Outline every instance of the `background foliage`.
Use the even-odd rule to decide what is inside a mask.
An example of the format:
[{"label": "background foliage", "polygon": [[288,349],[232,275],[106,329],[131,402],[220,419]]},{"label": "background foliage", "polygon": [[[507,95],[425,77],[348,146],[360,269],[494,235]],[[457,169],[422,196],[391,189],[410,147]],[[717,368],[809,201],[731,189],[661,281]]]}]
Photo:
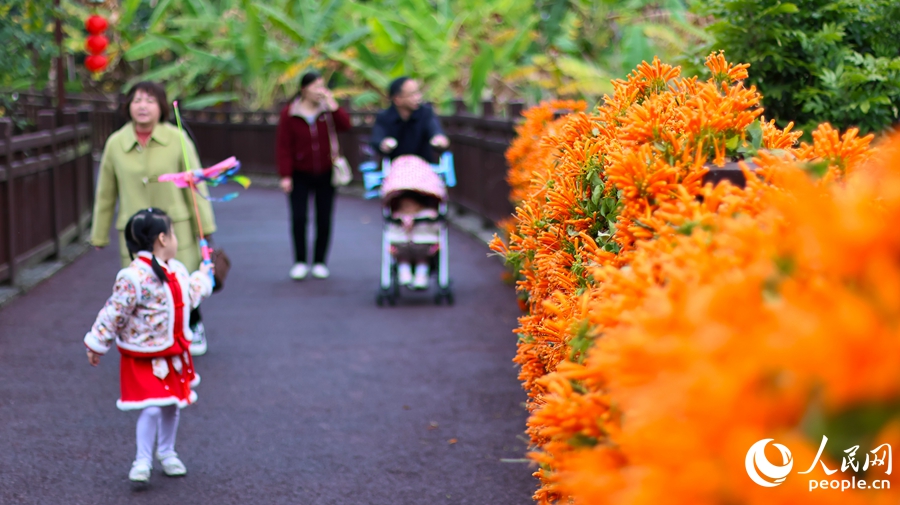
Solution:
[{"label": "background foliage", "polygon": [[[551,97],[585,98],[593,103],[610,90],[609,79],[624,75],[626,69],[657,54],[675,60],[687,41],[689,46],[706,39],[684,0],[574,0],[525,2],[510,0],[121,0],[97,11],[111,20],[110,68],[101,76],[90,76],[82,69],[84,34],[82,23],[90,11],[74,0],[63,0],[66,22],[66,51],[76,55],[80,90],[114,93],[139,78],[165,80],[172,95],[191,98],[184,104],[197,107],[227,101],[249,108],[269,108],[292,95],[302,72],[313,67],[327,75],[341,95],[352,97],[357,106],[374,105],[384,100],[384,89],[389,80],[405,73],[424,80],[428,98],[447,108],[454,98],[463,98],[474,108],[485,98],[501,103],[520,98],[532,102]],[[43,7],[44,19],[50,19],[48,7]],[[50,53],[41,60],[46,66]],[[47,71],[37,66],[39,75]]]},{"label": "background foliage", "polygon": [[708,29],[715,38],[712,49],[725,49],[727,57],[752,64],[750,84],[756,84],[764,96],[767,115],[777,118],[782,127],[790,120],[796,121],[800,128],[809,131],[815,123],[826,121],[840,128],[859,126],[862,132],[878,132],[900,121],[900,3],[895,0],[795,0],[791,2],[776,0],[710,0],[698,4],[698,11],[717,19]]}]

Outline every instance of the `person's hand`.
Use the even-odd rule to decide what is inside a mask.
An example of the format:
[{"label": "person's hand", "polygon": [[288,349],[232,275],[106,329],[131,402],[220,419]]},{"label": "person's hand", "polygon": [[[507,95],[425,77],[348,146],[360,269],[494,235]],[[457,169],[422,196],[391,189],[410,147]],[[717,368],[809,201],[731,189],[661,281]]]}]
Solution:
[{"label": "person's hand", "polygon": [[209,275],[214,274],[215,270],[215,266],[211,263],[203,262],[200,266],[199,271],[205,275]]},{"label": "person's hand", "polygon": [[101,355],[96,353],[89,349],[87,351],[87,355],[89,362],[92,366],[97,366],[100,362]]},{"label": "person's hand", "polygon": [[327,111],[332,111],[330,112],[336,111],[339,107],[339,105],[335,99],[331,90],[327,89],[324,92],[324,103]]},{"label": "person's hand", "polygon": [[284,177],[280,179],[280,187],[284,193],[291,193],[293,188],[292,183],[292,179],[289,177]]},{"label": "person's hand", "polygon": [[397,146],[397,140],[391,137],[386,137],[381,143],[379,147],[383,153],[388,153],[394,150]]},{"label": "person's hand", "polygon": [[441,149],[446,149],[449,145],[449,140],[446,136],[442,134],[438,134],[433,137],[430,142],[433,147]]}]

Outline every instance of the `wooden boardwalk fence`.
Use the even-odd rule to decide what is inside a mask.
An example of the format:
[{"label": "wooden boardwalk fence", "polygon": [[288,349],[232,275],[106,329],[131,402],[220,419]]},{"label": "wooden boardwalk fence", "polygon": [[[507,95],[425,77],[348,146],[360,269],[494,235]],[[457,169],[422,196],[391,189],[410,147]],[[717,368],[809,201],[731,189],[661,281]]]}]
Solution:
[{"label": "wooden boardwalk fence", "polygon": [[90,223],[93,198],[92,128],[90,111],[85,110],[70,110],[62,114],[61,124],[57,125],[57,113],[52,110],[32,110],[31,114],[37,127],[36,131],[14,135],[13,123],[7,118],[0,118],[0,282],[14,283],[21,268],[31,265],[60,253],[66,245],[81,238]]},{"label": "wooden boardwalk fence", "polygon": [[[510,104],[502,118],[496,115],[491,103],[484,104],[482,115],[468,113],[461,101],[457,101],[454,115],[441,117],[441,123],[451,141],[451,150],[454,154],[458,184],[451,192],[451,199],[466,209],[482,216],[492,223],[509,216],[513,209],[508,199],[509,187],[506,181],[507,167],[504,154],[515,134],[514,128],[522,111],[522,104]],[[278,111],[235,111],[224,109],[182,110],[182,118],[194,136],[203,164],[211,164],[233,155],[241,161],[243,170],[249,173],[273,175],[277,174],[275,162],[275,133],[279,116]],[[126,122],[117,101],[75,95],[67,97],[68,103],[93,109],[93,144],[96,152],[101,151],[106,138]],[[367,145],[375,115],[372,111],[350,111],[353,129],[340,135],[342,150],[355,171],[362,161],[375,158],[375,154]],[[49,106],[50,96],[37,94],[20,94],[20,101],[30,107]]]}]

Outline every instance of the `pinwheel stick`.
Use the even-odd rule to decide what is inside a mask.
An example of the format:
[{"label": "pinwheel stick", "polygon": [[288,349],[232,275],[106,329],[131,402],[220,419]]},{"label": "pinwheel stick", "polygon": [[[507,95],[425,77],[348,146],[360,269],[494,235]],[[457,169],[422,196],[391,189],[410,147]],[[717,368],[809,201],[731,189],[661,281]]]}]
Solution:
[{"label": "pinwheel stick", "polygon": [[[196,189],[193,177],[189,175],[188,182],[190,191],[192,198],[196,221],[198,225],[199,241],[203,262],[211,264],[211,255],[208,243],[205,237],[202,226],[202,222],[195,193]],[[186,172],[192,170],[190,166],[189,157],[187,151],[181,119],[177,101],[173,101],[173,105],[180,138],[185,167]],[[213,283],[215,285],[214,276]]]}]

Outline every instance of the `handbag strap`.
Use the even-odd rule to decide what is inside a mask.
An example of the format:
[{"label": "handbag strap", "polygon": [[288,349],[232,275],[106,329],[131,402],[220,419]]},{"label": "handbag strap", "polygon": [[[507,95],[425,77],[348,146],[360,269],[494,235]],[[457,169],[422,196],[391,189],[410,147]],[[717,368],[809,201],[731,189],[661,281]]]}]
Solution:
[{"label": "handbag strap", "polygon": [[340,157],[340,147],[335,126],[334,125],[332,117],[333,115],[333,111],[327,111],[325,114],[325,119],[328,127],[329,133],[329,138],[331,150],[331,156],[333,161]]}]

